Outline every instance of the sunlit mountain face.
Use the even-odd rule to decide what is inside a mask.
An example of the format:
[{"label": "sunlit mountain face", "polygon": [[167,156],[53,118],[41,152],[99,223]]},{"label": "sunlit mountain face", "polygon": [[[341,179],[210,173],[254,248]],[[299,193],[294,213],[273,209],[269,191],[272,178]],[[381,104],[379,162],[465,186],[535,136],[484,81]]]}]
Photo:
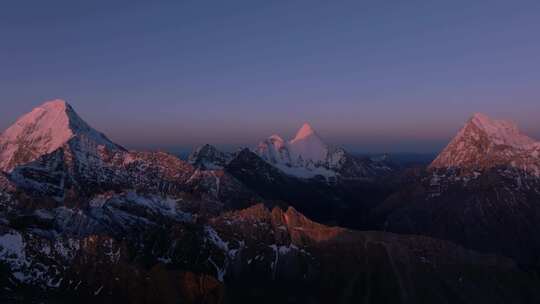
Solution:
[{"label": "sunlit mountain face", "polygon": [[39,105],[0,134],[0,298],[3,303],[69,303],[76,302],[131,303],[333,303],[337,301],[345,303],[535,303],[540,301],[540,243],[537,236],[540,231],[540,143],[520,131],[515,123],[474,114],[438,156],[358,155],[336,145],[329,145],[309,123],[304,123],[290,141],[276,135],[229,153],[208,144],[195,148],[186,160],[165,152],[127,150],[84,121],[70,104],[60,99]]}]

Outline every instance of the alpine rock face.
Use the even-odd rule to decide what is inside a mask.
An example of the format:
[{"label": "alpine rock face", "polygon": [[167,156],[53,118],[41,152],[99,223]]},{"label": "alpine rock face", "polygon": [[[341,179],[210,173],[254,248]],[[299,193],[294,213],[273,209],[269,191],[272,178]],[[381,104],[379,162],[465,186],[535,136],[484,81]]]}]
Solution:
[{"label": "alpine rock face", "polygon": [[299,130],[294,138],[288,141],[283,140],[279,135],[273,135],[258,145],[255,151],[262,158],[287,174],[301,178],[312,178],[316,176],[322,176],[328,179],[342,178],[347,179],[368,179],[385,174],[392,170],[388,165],[382,162],[376,162],[369,159],[362,159],[354,157],[341,148],[328,145],[322,141],[322,140],[309,124],[305,123]]}]

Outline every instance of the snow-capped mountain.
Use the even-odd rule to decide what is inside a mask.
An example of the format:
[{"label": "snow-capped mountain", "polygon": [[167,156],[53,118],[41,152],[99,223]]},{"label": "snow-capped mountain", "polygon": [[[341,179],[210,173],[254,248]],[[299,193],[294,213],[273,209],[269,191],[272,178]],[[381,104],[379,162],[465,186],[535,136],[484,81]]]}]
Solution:
[{"label": "snow-capped mountain", "polygon": [[232,154],[223,152],[211,145],[206,144],[196,148],[189,156],[187,161],[194,166],[206,170],[211,170],[222,169],[232,160],[233,156]]},{"label": "snow-capped mountain", "polygon": [[62,100],[57,99],[45,103],[19,118],[13,125],[0,135],[0,170],[8,172],[14,169],[16,166],[34,161],[41,156],[51,153],[65,145],[75,141],[89,153],[95,153],[101,149],[107,149],[111,151],[123,150],[123,148],[113,143],[103,134],[95,130],[82,120],[69,104]]},{"label": "snow-capped mountain", "polygon": [[[309,124],[305,123],[298,131],[293,139],[288,142],[288,147],[292,158],[292,162],[301,166],[313,164],[314,165],[326,163],[330,155],[329,146],[325,144]],[[327,162],[331,166],[336,165],[331,162]]]},{"label": "snow-capped mountain", "polygon": [[191,165],[175,156],[164,152],[148,152],[128,151],[111,141],[104,135],[93,129],[79,117],[70,105],[60,99],[43,104],[24,116],[2,134],[0,161],[10,181],[20,189],[24,189],[37,197],[44,196],[52,197],[58,202],[69,202],[84,205],[95,194],[114,190],[133,189],[150,193],[158,193],[162,195],[175,195],[188,190],[201,195],[208,195],[213,197],[242,194],[246,192],[239,183],[228,175],[209,172],[201,172]]},{"label": "snow-capped mountain", "polygon": [[328,178],[370,178],[387,173],[392,170],[389,166],[383,162],[372,161],[369,159],[360,159],[349,154],[344,149],[326,144],[308,123],[305,123],[298,131],[293,139],[286,141],[282,139],[279,135],[273,135],[259,144],[254,151],[262,158],[287,174],[302,178],[311,178],[317,176],[322,176]]},{"label": "snow-capped mountain", "polygon": [[514,258],[521,264],[539,268],[540,242],[538,235],[540,228],[540,159],[538,155],[539,143],[520,132],[514,123],[492,119],[482,114],[474,114],[425,172],[377,207],[382,212],[389,212],[384,223],[384,228],[389,231],[416,234],[423,234],[456,242],[469,248],[500,254]]},{"label": "snow-capped mountain", "polygon": [[[299,130],[296,135],[292,140],[286,142],[278,135],[273,135],[258,145],[256,151],[262,158],[290,174],[295,175],[299,175],[302,177],[308,177],[319,174],[325,176],[334,176],[335,172],[331,171],[337,164],[344,154],[342,150],[338,151],[331,151],[329,146],[325,144],[309,124],[305,123]],[[338,152],[338,155],[334,155],[334,152]]]},{"label": "snow-capped mountain", "polygon": [[528,173],[540,176],[540,142],[533,139],[520,132],[516,124],[508,121],[492,119],[483,114],[474,114],[448,145],[431,164],[429,168],[453,168],[471,172],[475,170],[481,171],[492,168],[501,167],[510,167],[522,170]]}]

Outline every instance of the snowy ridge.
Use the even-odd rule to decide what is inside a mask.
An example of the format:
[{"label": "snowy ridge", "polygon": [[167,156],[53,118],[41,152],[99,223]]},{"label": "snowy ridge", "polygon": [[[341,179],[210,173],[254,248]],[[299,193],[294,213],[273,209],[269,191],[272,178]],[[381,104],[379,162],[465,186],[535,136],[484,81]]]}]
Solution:
[{"label": "snowy ridge", "polygon": [[76,137],[80,138],[84,142],[89,143],[93,146],[100,146],[112,150],[122,150],[122,148],[110,141],[106,136],[92,128],[80,118],[70,105],[62,100],[54,100],[45,103],[19,118],[15,123],[0,135],[0,170],[8,172],[12,170],[18,165],[30,162],[46,154],[52,153]]}]

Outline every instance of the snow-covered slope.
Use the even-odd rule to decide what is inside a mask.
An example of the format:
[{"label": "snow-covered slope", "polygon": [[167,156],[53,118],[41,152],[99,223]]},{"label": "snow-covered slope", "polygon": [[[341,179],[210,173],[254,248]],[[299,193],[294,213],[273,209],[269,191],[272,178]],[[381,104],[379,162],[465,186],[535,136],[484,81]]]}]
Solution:
[{"label": "snow-covered slope", "polygon": [[316,176],[322,176],[326,178],[333,178],[337,177],[348,178],[371,178],[381,173],[390,171],[391,169],[380,162],[374,162],[367,159],[359,159],[347,153],[344,149],[326,144],[308,123],[305,123],[299,130],[294,138],[288,141],[283,140],[279,135],[273,135],[258,145],[255,151],[260,157],[289,175],[302,178],[312,178]]},{"label": "snow-covered slope", "polygon": [[62,100],[54,100],[45,103],[19,118],[13,125],[0,135],[0,169],[7,172],[11,171],[18,165],[27,163],[32,161],[43,155],[51,153],[60,148],[74,138],[78,138],[88,146],[93,148],[104,147],[110,150],[121,150],[122,148],[110,141],[106,136],[92,128],[80,118],[70,105]]},{"label": "snow-covered slope", "polygon": [[466,171],[483,170],[498,167],[512,167],[536,175],[540,175],[540,142],[533,139],[520,132],[517,126],[513,123],[508,121],[492,119],[483,114],[474,114],[448,145],[431,164],[429,168],[458,168]]}]

